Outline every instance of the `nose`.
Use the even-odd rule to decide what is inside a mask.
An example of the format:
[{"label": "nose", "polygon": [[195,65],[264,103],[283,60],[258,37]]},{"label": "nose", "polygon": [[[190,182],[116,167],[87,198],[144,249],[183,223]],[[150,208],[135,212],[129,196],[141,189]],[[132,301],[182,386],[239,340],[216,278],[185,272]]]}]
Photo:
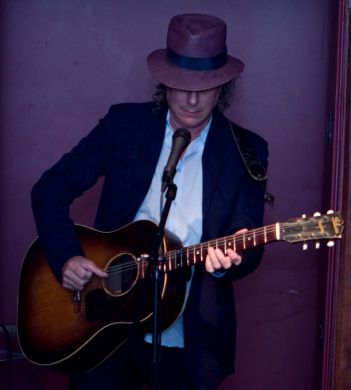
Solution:
[{"label": "nose", "polygon": [[199,93],[196,91],[189,91],[187,95],[187,101],[190,106],[196,106],[198,104],[199,100]]}]

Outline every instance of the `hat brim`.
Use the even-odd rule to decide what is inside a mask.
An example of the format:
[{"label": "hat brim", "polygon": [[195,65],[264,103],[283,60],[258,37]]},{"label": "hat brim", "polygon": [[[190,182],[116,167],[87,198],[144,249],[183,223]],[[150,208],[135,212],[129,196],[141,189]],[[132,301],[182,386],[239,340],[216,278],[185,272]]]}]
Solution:
[{"label": "hat brim", "polygon": [[182,69],[172,64],[167,57],[167,49],[159,49],[149,54],[147,61],[149,68],[153,76],[161,83],[171,88],[189,91],[199,91],[214,88],[227,82],[240,75],[244,69],[245,65],[242,61],[234,57],[228,55],[226,64],[220,68],[207,71],[198,71]]}]

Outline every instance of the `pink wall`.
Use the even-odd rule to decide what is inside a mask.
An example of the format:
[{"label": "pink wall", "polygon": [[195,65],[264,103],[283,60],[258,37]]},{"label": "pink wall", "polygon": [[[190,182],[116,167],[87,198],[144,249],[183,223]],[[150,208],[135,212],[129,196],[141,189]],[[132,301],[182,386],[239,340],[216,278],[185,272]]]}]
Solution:
[{"label": "pink wall", "polygon": [[[275,219],[282,220],[305,213],[310,214],[322,206],[323,160],[329,44],[329,0],[238,0],[153,2],[104,0],[56,1],[35,0],[15,1],[3,0],[1,12],[1,123],[1,221],[0,323],[15,324],[17,283],[21,262],[28,246],[36,235],[30,208],[30,189],[43,170],[52,164],[87,132],[114,102],[148,100],[153,90],[153,81],[146,67],[145,58],[150,51],[165,46],[165,33],[169,18],[176,13],[199,12],[215,14],[228,22],[228,48],[230,53],[244,60],[247,65],[232,108],[228,112],[228,116],[265,137],[270,142],[270,189],[276,196],[275,211],[267,210],[267,223]],[[313,389],[316,384],[315,374],[320,360],[318,342],[319,321],[323,319],[323,295],[325,252],[302,252],[299,247],[284,243],[268,246],[263,264],[254,275],[236,284],[239,333],[236,376],[228,379],[223,389],[236,385],[242,389]],[[98,190],[94,189],[74,205],[73,212],[76,222],[92,223]]]}]

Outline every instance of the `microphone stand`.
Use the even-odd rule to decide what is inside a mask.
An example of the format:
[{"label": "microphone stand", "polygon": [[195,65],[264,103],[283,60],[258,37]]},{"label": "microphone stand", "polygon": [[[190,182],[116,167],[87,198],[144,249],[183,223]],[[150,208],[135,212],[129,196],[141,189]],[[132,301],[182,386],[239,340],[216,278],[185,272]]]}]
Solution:
[{"label": "microphone stand", "polygon": [[161,245],[163,240],[165,227],[171,205],[176,196],[177,186],[170,180],[166,194],[166,201],[162,211],[159,225],[157,229],[149,260],[149,264],[151,268],[151,274],[153,278],[153,314],[154,312],[153,321],[152,346],[153,355],[152,360],[152,390],[158,390],[159,374],[159,364],[160,332],[160,311],[161,307],[160,290],[161,283],[160,282],[160,270],[159,265],[163,264],[164,256]]}]

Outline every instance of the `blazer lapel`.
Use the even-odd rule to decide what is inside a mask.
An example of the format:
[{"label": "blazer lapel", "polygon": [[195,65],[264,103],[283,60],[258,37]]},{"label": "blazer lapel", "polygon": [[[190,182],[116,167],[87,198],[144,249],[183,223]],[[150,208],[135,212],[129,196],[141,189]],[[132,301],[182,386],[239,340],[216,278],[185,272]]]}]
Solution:
[{"label": "blazer lapel", "polygon": [[212,198],[215,191],[223,169],[223,165],[225,162],[225,146],[228,141],[227,119],[217,113],[214,113],[212,123],[210,128],[202,158],[203,166],[203,220],[205,225],[210,207]]}]

